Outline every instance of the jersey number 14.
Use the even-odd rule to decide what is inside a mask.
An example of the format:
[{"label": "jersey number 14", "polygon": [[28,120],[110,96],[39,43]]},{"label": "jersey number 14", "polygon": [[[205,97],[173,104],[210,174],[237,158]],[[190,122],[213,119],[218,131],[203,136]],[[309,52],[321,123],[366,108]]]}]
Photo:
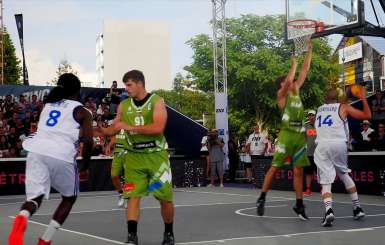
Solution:
[{"label": "jersey number 14", "polygon": [[331,115],[327,115],[322,121],[322,119],[321,115],[317,117],[318,125],[318,127],[320,127],[324,125],[326,125],[330,127],[333,123],[332,117]]}]

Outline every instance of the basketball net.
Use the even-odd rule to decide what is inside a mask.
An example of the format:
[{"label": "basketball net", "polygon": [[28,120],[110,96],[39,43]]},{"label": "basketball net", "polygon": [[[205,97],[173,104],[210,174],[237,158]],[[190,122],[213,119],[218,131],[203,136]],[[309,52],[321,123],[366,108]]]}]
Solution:
[{"label": "basketball net", "polygon": [[293,40],[294,42],[295,50],[295,54],[296,56],[300,55],[308,50],[309,45],[309,41],[311,38],[312,34],[316,32],[317,24],[317,22],[313,20],[307,19],[299,19],[295,20],[292,20],[287,23],[288,38]]}]

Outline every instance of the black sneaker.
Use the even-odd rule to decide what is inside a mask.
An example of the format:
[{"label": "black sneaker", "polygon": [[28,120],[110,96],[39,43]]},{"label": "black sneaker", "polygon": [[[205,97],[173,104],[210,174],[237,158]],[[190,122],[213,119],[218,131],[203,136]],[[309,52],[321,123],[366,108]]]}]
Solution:
[{"label": "black sneaker", "polygon": [[365,214],[361,207],[356,207],[353,211],[353,216],[354,220],[358,220],[365,217]]},{"label": "black sneaker", "polygon": [[127,239],[125,243],[128,244],[134,245],[138,245],[138,239],[137,234],[133,233],[128,233]]},{"label": "black sneaker", "polygon": [[293,207],[294,212],[297,214],[300,219],[305,221],[309,219],[306,214],[305,211],[305,207],[304,205],[300,206],[297,206],[297,205]]},{"label": "black sneaker", "polygon": [[256,204],[257,208],[257,214],[258,216],[262,216],[264,215],[265,207],[265,199],[258,199]]},{"label": "black sneaker", "polygon": [[325,214],[324,218],[321,224],[324,227],[331,227],[332,225],[333,220],[334,222],[334,213],[332,209],[330,208]]},{"label": "black sneaker", "polygon": [[164,235],[163,242],[162,240],[162,245],[174,245],[175,241],[175,239],[173,233],[169,232],[165,232]]}]

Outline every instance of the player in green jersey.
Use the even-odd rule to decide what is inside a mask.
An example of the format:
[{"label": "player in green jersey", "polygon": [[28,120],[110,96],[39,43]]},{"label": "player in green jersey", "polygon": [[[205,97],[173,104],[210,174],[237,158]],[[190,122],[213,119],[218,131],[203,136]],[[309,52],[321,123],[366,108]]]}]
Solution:
[{"label": "player in green jersey", "polygon": [[125,183],[123,186],[123,191],[126,198],[128,198],[127,215],[127,223],[128,235],[126,243],[131,244],[138,244],[137,229],[137,223],[139,219],[140,207],[140,201],[142,197],[152,193],[160,202],[161,208],[161,212],[165,225],[164,237],[162,244],[167,245],[174,244],[173,224],[174,212],[171,172],[166,140],[163,134],[167,120],[167,112],[163,99],[155,94],[148,93],[145,88],[145,79],[142,72],[137,70],[133,70],[126,73],[123,77],[123,81],[130,98],[124,100],[119,104],[117,115],[111,127],[107,128],[99,128],[95,134],[101,134],[110,136],[115,135],[122,129],[124,129],[127,143],[125,146],[126,150],[124,166]]},{"label": "player in green jersey", "polygon": [[292,58],[292,65],[290,71],[286,76],[282,76],[277,79],[276,83],[280,82],[280,88],[277,93],[277,100],[279,108],[283,111],[281,127],[276,148],[272,162],[272,165],[266,174],[260,196],[257,201],[257,213],[260,217],[264,215],[264,207],[267,193],[273,181],[276,172],[285,165],[293,164],[294,177],[293,180],[294,189],[296,194],[296,205],[292,208],[303,221],[308,219],[305,213],[305,209],[303,203],[303,184],[302,179],[303,171],[303,167],[308,166],[309,162],[306,153],[306,145],[305,136],[302,131],[303,123],[303,115],[304,111],[300,95],[300,90],[306,78],[310,66],[312,54],[312,45],[310,40],[309,49],[304,61],[297,80],[294,81],[297,65],[295,57]]}]

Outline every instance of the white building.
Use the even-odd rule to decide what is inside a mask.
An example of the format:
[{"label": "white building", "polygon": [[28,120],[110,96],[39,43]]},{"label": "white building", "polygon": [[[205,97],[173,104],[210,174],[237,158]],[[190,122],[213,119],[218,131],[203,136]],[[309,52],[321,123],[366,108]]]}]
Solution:
[{"label": "white building", "polygon": [[156,89],[171,89],[172,85],[171,70],[171,43],[169,26],[167,23],[151,22],[138,22],[111,20],[104,20],[103,33],[99,35],[96,41],[96,60],[97,78],[99,87],[105,87],[109,88],[115,79],[118,83],[119,87],[123,87],[122,80],[123,75],[128,71],[134,69],[140,70],[144,73],[146,80],[146,88],[150,91]]}]

